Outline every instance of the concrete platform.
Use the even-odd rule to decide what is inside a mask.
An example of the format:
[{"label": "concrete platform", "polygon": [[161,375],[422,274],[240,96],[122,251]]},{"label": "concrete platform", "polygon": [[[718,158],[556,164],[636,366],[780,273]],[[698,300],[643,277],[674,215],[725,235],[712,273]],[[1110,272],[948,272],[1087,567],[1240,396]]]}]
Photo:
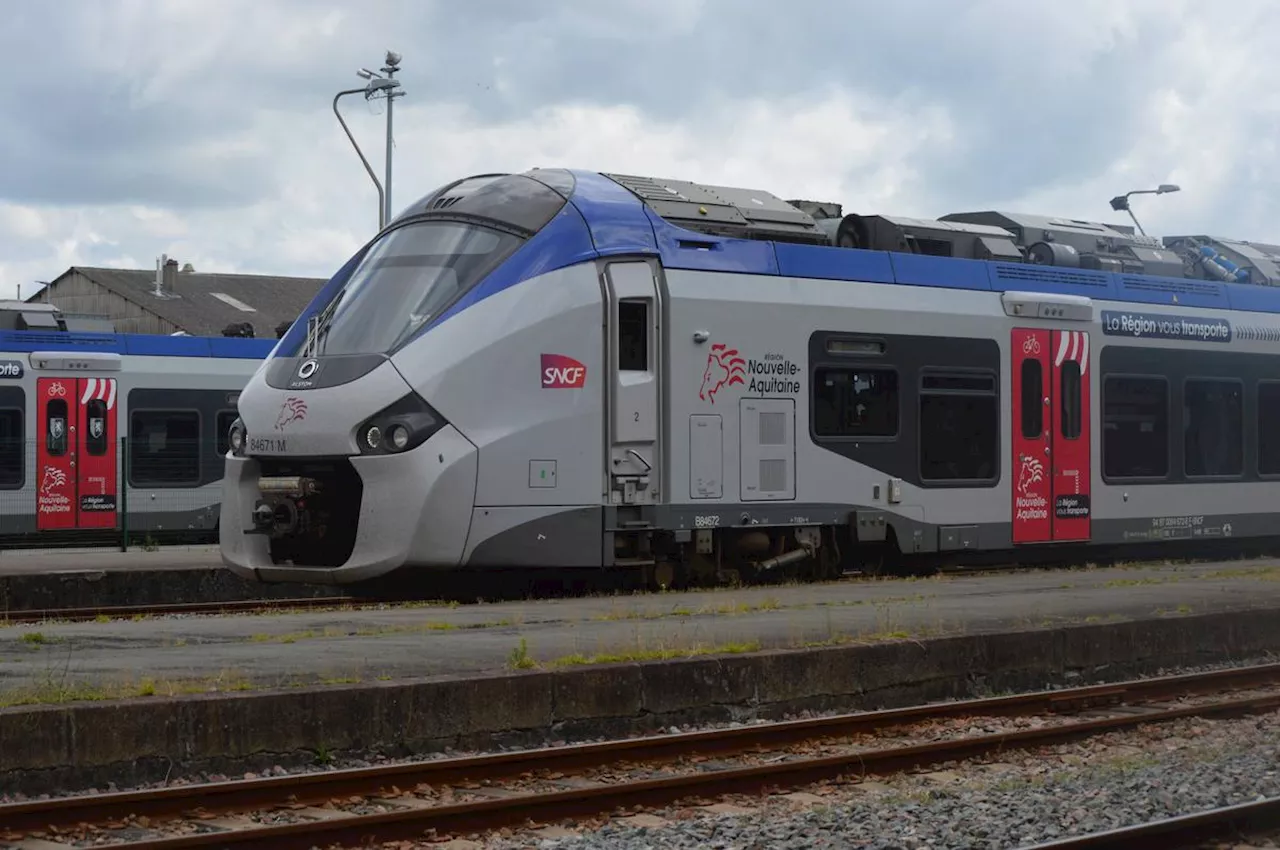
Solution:
[{"label": "concrete platform", "polygon": [[1280,561],[1040,572],[977,577],[882,581],[490,605],[397,607],[389,610],[222,617],[164,617],[122,622],[0,628],[0,707],[0,768],[0,780],[63,783],[164,775],[170,764],[242,765],[266,758],[277,764],[313,751],[403,750],[625,731],[638,725],[759,716],[801,708],[855,709],[1077,679],[1103,681],[1169,666],[1255,657],[1280,649]]},{"label": "concrete platform", "polygon": [[110,572],[165,569],[204,569],[222,566],[218,545],[201,546],[166,546],[148,550],[135,545],[123,553],[117,548],[100,547],[0,550],[0,576],[39,574],[59,572],[106,571]]},{"label": "concrete platform", "polygon": [[37,610],[198,602],[228,602],[262,598],[308,598],[346,595],[341,588],[294,584],[266,585],[245,581],[223,567],[217,545],[207,546],[169,546],[151,550],[134,547],[126,552],[108,548],[0,550],[0,614]]},{"label": "concrete platform", "polygon": [[418,603],[386,606],[380,609],[221,616],[172,616],[129,621],[0,626],[0,706],[12,701],[12,693],[44,683],[54,668],[64,682],[79,682],[96,689],[126,688],[139,679],[195,685],[233,679],[243,687],[297,686],[332,681],[364,681],[411,676],[490,674],[512,664],[512,653],[541,664],[660,658],[691,650],[744,651],[866,639],[921,638],[993,631],[1280,607],[1280,559],[1207,564],[1026,572],[1013,574],[871,581],[855,580],[810,585],[463,605]]}]

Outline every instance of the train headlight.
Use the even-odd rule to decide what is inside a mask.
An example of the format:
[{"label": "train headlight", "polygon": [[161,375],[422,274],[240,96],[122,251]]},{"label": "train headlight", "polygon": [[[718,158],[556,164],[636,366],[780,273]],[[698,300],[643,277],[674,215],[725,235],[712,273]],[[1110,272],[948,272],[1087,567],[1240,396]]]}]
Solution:
[{"label": "train headlight", "polygon": [[247,431],[242,420],[238,417],[230,427],[228,437],[231,453],[236,456],[241,456],[244,450],[246,441]]},{"label": "train headlight", "polygon": [[445,420],[416,393],[410,393],[368,419],[357,428],[355,436],[359,452],[364,455],[380,455],[401,453],[417,447],[446,424]]}]

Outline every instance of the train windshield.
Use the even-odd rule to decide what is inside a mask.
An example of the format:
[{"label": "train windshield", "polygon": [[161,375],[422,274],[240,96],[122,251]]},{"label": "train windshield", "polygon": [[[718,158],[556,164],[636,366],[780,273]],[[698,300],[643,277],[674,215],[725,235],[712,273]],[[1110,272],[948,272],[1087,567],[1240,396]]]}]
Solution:
[{"label": "train windshield", "polygon": [[321,355],[390,353],[452,302],[455,297],[477,283],[523,241],[519,236],[477,225],[448,221],[425,221],[398,228],[373,245],[326,311],[332,315],[322,319],[315,351]]}]

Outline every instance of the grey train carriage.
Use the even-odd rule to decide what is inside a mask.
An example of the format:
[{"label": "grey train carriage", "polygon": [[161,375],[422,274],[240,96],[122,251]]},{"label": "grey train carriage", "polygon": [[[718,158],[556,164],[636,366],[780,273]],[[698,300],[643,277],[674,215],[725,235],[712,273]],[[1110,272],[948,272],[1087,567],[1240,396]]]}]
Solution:
[{"label": "grey train carriage", "polygon": [[222,475],[239,391],[274,345],[274,340],[126,334],[98,330],[103,323],[65,315],[50,304],[0,301],[0,548],[101,543],[127,529],[134,540],[150,537],[156,542],[216,540]]},{"label": "grey train carriage", "polygon": [[1210,540],[1242,541],[1272,535],[1280,483],[1280,247],[1204,236],[1149,238],[1126,226],[999,212],[958,213],[935,220],[845,214],[836,203],[782,200],[768,192],[614,174],[539,169],[458,180],[416,201],[346,263],[257,371],[241,394],[223,482],[221,550],[234,572],[260,580],[350,583],[423,570],[556,567],[638,570],[663,583],[726,573],[828,575],[897,554],[1025,553]]}]

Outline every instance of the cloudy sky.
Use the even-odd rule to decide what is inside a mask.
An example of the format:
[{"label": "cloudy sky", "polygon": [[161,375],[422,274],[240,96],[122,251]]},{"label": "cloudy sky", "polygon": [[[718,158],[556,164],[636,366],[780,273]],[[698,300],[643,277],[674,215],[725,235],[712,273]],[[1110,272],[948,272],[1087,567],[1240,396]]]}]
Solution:
[{"label": "cloudy sky", "polygon": [[[395,105],[394,209],[444,182],[468,174],[560,165],[744,185],[791,197],[839,201],[850,211],[923,216],[992,208],[1116,221],[1106,201],[1116,193],[1166,182],[1181,184],[1181,194],[1135,199],[1135,209],[1149,233],[1201,232],[1280,243],[1280,91],[1274,34],[1280,31],[1280,3],[1251,0],[1073,0],[1069,3],[961,0],[579,0],[370,0],[342,3],[319,0],[0,0],[0,55],[7,84],[0,86],[0,298],[28,293],[74,264],[150,269],[162,251],[201,270],[327,276],[377,228],[376,192],[330,110],[334,93],[361,85],[356,68],[380,67],[387,48],[402,52],[405,95]],[[380,177],[383,165],[384,103],[344,98],[343,113]]]}]

